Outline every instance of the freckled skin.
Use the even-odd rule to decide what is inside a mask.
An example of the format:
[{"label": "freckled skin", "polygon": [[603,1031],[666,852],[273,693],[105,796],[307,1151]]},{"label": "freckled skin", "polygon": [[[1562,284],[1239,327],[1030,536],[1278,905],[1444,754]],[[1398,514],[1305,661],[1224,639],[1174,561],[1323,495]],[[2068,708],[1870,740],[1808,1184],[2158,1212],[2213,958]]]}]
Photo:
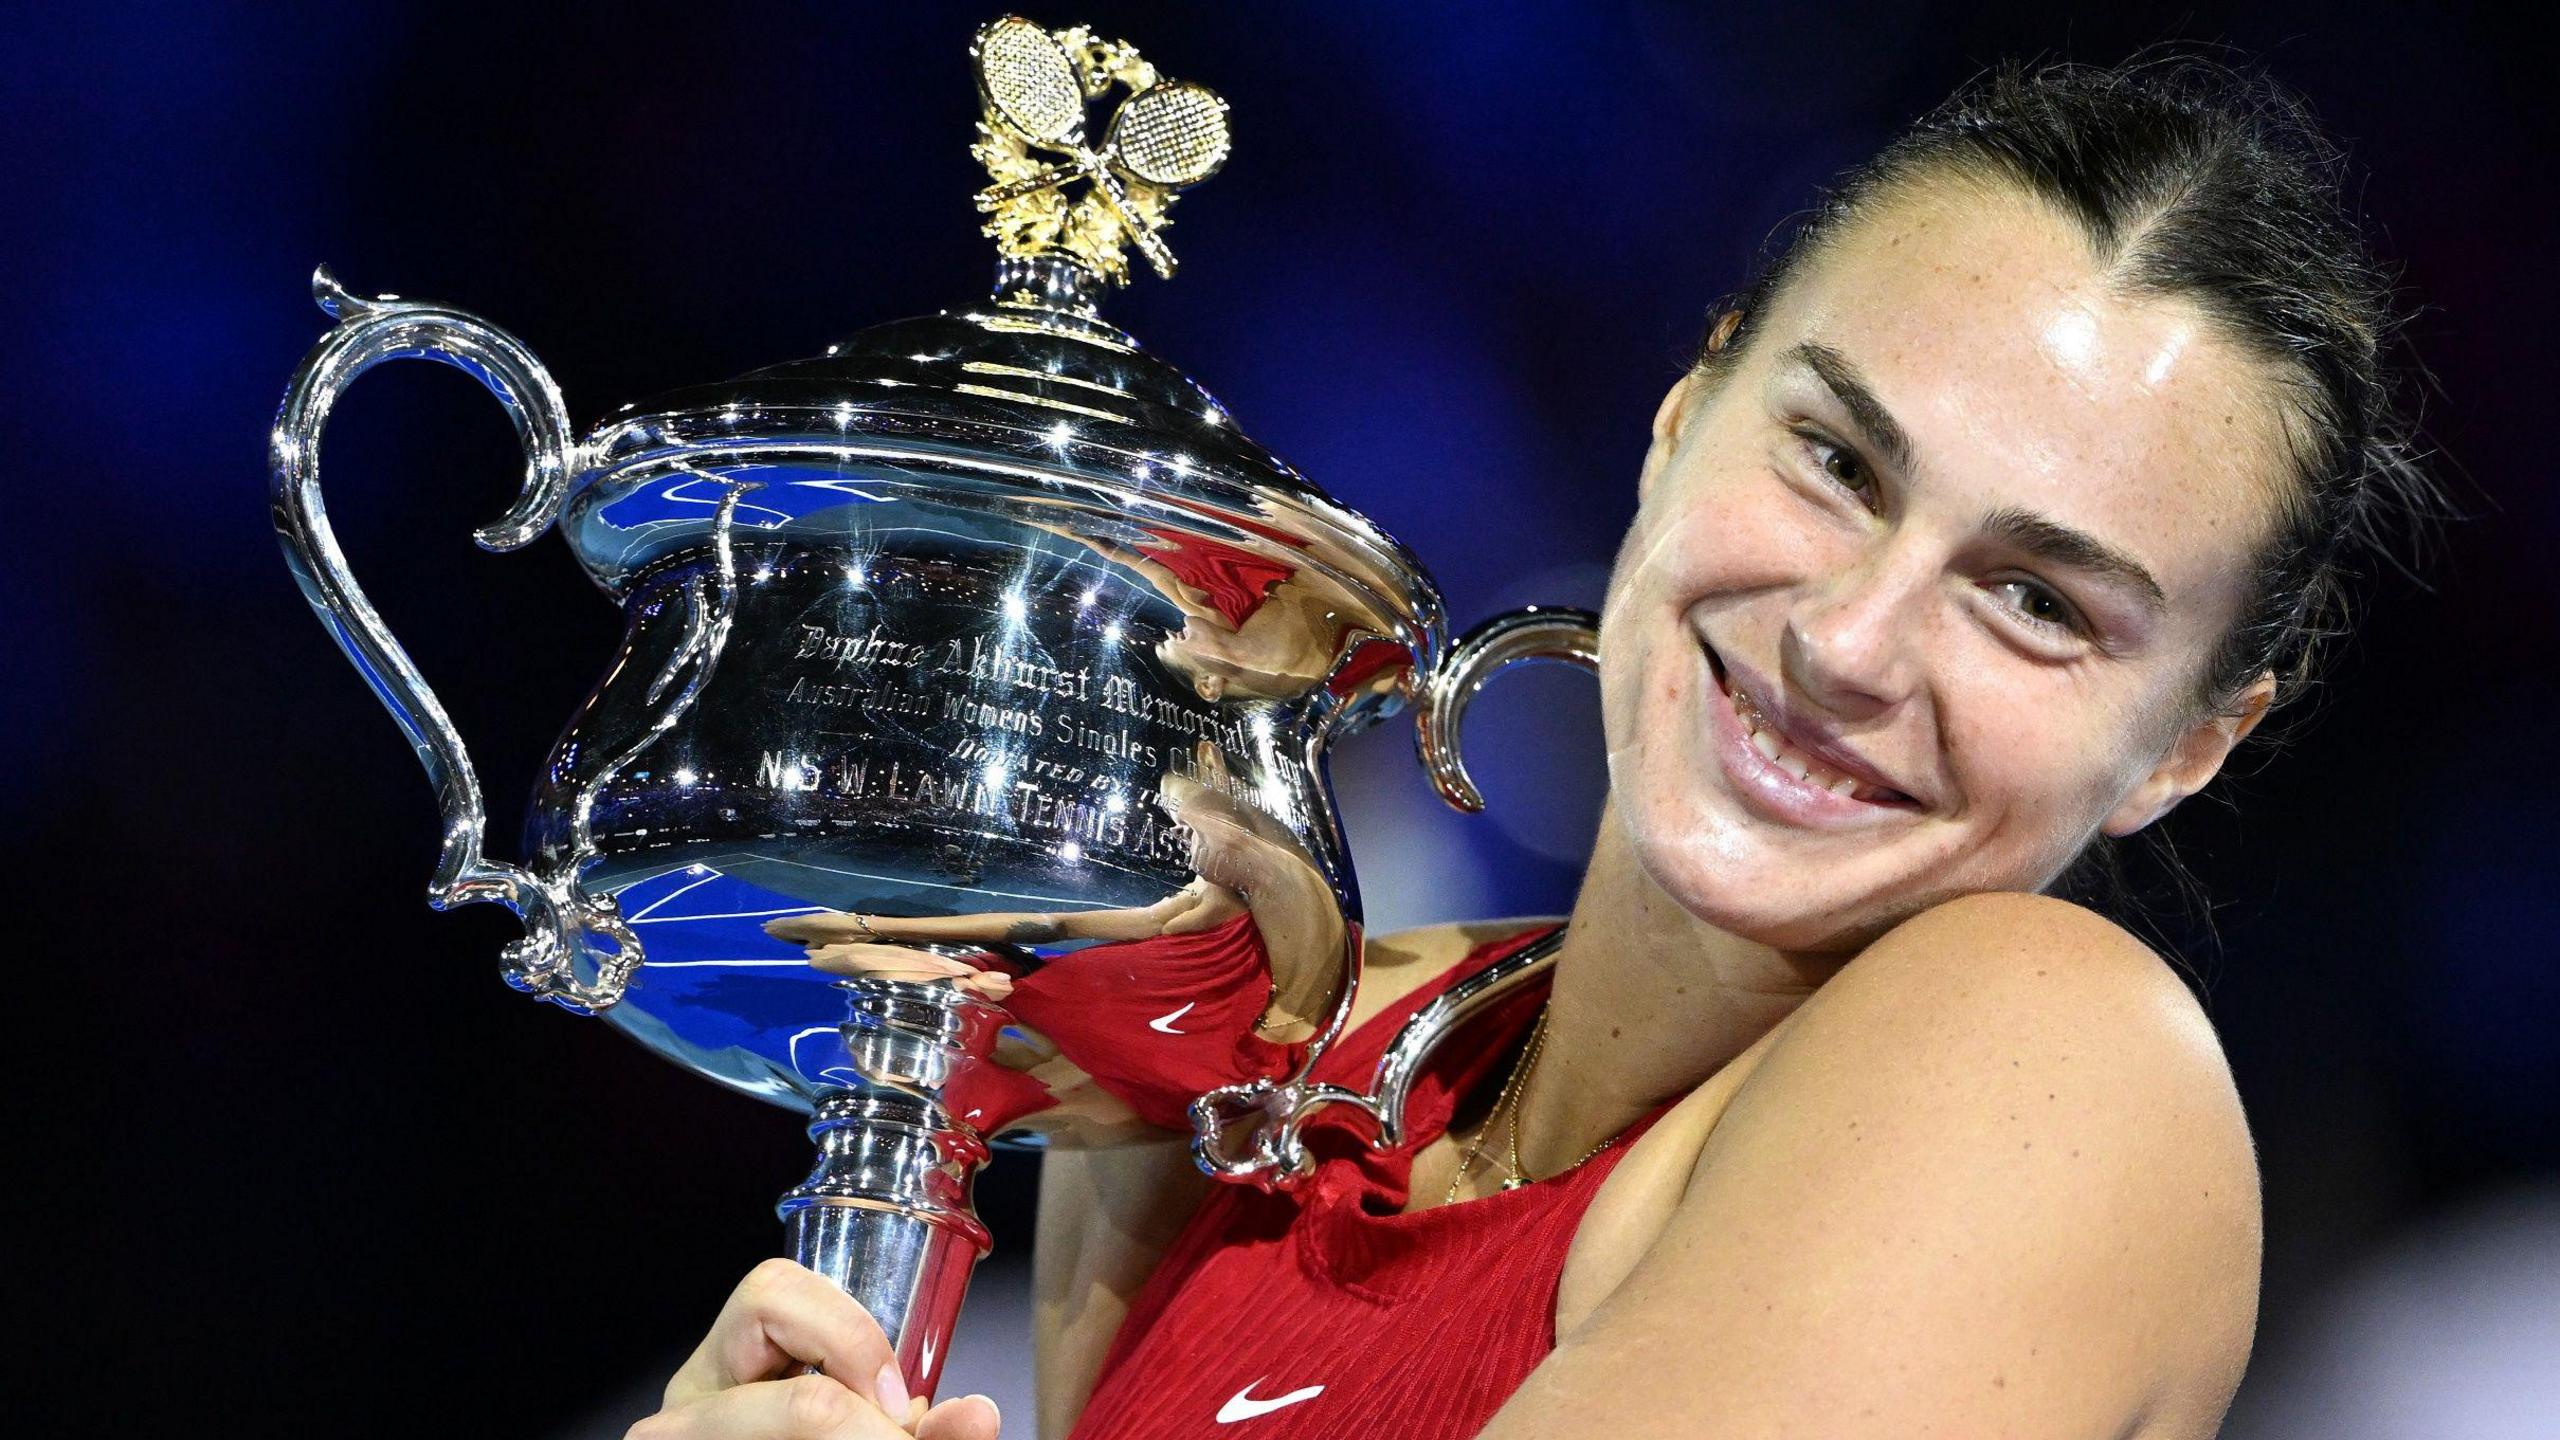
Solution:
[{"label": "freckled skin", "polygon": [[[2181,703],[2237,607],[2243,565],[2270,523],[2277,434],[2265,378],[2183,301],[2121,295],[2072,225],[2026,198],[1945,183],[1898,199],[1840,235],[1747,330],[1744,354],[1719,381],[1686,380],[1666,401],[1604,612],[1601,670],[1615,811],[1624,837],[1649,878],[1698,919],[1787,951],[1847,951],[1944,899],[1974,890],[2041,890],[2095,833],[2130,834],[2205,782],[2246,726],[2189,714]],[[1699,646],[1700,633],[1822,718],[1927,805],[1872,829],[1843,832],[1773,824],[1744,807],[1714,759],[1704,707],[1723,703]],[[1978,523],[2003,505],[2042,512],[2134,556],[2159,580],[2168,604],[2157,618],[2044,562],[1988,550]],[[1912,440],[1916,470],[1902,476],[1865,444],[1829,392],[1784,354],[1806,340],[1829,346],[1853,363]],[[2016,623],[2023,577],[2055,589],[2097,624],[2106,648]],[[1855,450],[1880,477],[1865,500],[1841,489],[1789,427],[1809,422]]]},{"label": "freckled skin", "polygon": [[[1684,381],[1662,404],[1605,607],[1600,664],[1612,792],[1555,969],[1544,1042],[1506,1126],[1526,1174],[1554,1177],[1667,1099],[1675,1107],[1630,1147],[1578,1227],[1551,1316],[1560,1346],[1486,1433],[1491,1438],[1596,1430],[1639,1437],[1696,1434],[1701,1393],[1734,1407],[1733,1434],[2211,1434],[2248,1350],[2257,1260],[2252,1159],[2218,1050],[2175,982],[2048,910],[1939,902],[2044,887],[2094,833],[2131,833],[2204,785],[2253,721],[2181,713],[2267,521],[2280,454],[2265,381],[2185,304],[2120,297],[2071,225],[2024,198],[1949,187],[1893,199],[1838,236],[1740,336],[1740,353],[1714,386]],[[1196,1171],[1173,1145],[1157,1153],[1053,1153],[1042,1205],[1044,1304],[1075,1306],[1042,1336],[1043,1404],[1074,1414],[1131,1295],[1196,1198]],[[1852,831],[1772,823],[1735,794],[1709,743],[1717,692],[1700,633],[1833,727],[1925,806]],[[1825,388],[1778,361],[1813,340],[1853,363],[1919,454],[1914,474],[1885,473],[1874,512],[1805,456],[1791,427],[1808,420],[1860,444]],[[2135,557],[2166,592],[2159,619],[1987,545],[1979,522],[2000,506],[2042,513]],[[1359,1002],[1368,1016],[1457,962],[1498,928],[1438,927],[1371,941]],[[1463,1161],[1478,1133],[1445,1132],[1415,1156],[1409,1209],[1494,1183]],[[2104,650],[2015,621],[2019,577],[2041,580],[2099,620]]]}]

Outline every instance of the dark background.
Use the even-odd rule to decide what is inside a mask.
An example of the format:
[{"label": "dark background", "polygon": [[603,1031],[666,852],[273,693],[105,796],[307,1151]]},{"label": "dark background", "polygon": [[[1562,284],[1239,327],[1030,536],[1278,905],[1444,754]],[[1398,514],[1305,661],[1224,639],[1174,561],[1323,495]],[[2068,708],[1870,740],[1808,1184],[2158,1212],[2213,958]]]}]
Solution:
[{"label": "dark background", "polygon": [[[583,426],[624,401],[803,354],[860,325],[980,298],[991,252],[975,234],[966,41],[989,4],[538,7],[78,4],[7,23],[0,157],[8,479],[0,816],[15,884],[17,1184],[57,1217],[19,1231],[42,1366],[67,1383],[55,1433],[561,1434],[664,1373],[739,1272],[777,1243],[768,1206],[806,1165],[796,1125],[495,982],[503,914],[423,908],[434,812],[408,751],[290,585],[264,514],[263,437],[288,373],[325,324],[305,295],[318,260],[357,290],[437,296],[496,319],[545,355]],[[1262,8],[1094,3],[1032,12],[1047,24],[1087,20],[1233,101],[1237,157],[1175,213],[1182,278],[1114,296],[1110,315],[1203,380],[1255,435],[1422,554],[1462,620],[1529,599],[1596,602],[1652,409],[1716,297],[1819,183],[1989,59],[2045,50],[2103,62],[2172,35],[2232,43],[2305,92],[2356,158],[2355,192],[2416,309],[2411,344],[2438,377],[2426,424],[2469,509],[2422,589],[2387,578],[2314,726],[2172,822],[2224,909],[2209,991],[2262,1146],[2269,1220],[2262,1347],[2234,1429],[2273,1435],[2314,1410],[2341,1298],[2488,1214],[2547,1214],[2560,1169],[2551,741],[2560,520],[2543,425],[2551,382],[2547,50],[2451,7],[1608,4]],[[510,817],[616,633],[616,617],[555,543],[492,559],[467,541],[514,493],[513,434],[482,390],[442,366],[399,366],[357,388],[328,437],[333,517],[357,569],[473,741],[496,814]],[[1602,784],[1588,686],[1562,673],[1509,683],[1482,706],[1493,818],[1437,813],[1397,725],[1350,744],[1337,772],[1375,923],[1564,908]],[[981,1188],[1002,1245],[1022,1250],[1034,1160],[1009,1157]],[[2426,1293],[2458,1319],[2474,1299],[2449,1279]],[[2519,1312],[2559,1336],[2546,1293]]]}]

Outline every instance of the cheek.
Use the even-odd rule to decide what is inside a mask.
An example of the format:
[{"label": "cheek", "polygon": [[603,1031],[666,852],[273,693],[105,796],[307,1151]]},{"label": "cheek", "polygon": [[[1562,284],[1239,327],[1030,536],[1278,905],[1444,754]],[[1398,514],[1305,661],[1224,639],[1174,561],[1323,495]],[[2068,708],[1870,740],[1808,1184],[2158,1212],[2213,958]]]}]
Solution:
[{"label": "cheek", "polygon": [[1603,733],[1614,777],[1621,755],[1631,749],[1658,721],[1664,706],[1677,700],[1664,682],[1662,652],[1663,625],[1643,623],[1627,605],[1604,609],[1601,623],[1598,674],[1602,700]]},{"label": "cheek", "polygon": [[1638,695],[1636,689],[1652,667],[1666,613],[1676,613],[1676,603],[1662,559],[1664,543],[1651,515],[1641,512],[1626,536],[1615,559],[1600,616],[1599,674],[1604,700],[1604,719],[1614,742],[1621,726],[1633,718]]},{"label": "cheek", "polygon": [[1640,548],[1631,542],[1620,561],[1675,609],[1765,595],[1783,600],[1783,592],[1856,563],[1859,529],[1776,469],[1781,463],[1760,440],[1738,438],[1721,450],[1719,460],[1678,473]]},{"label": "cheek", "polygon": [[[2077,848],[2085,831],[2099,822],[2137,777],[2126,774],[2134,738],[2126,734],[2116,707],[2053,675],[2018,668],[2004,679],[1943,688],[1940,712],[1948,754],[1957,769],[1960,788],[1995,842],[2002,834],[2040,850]],[[1977,678],[1993,670],[1985,665],[1973,671]]]}]

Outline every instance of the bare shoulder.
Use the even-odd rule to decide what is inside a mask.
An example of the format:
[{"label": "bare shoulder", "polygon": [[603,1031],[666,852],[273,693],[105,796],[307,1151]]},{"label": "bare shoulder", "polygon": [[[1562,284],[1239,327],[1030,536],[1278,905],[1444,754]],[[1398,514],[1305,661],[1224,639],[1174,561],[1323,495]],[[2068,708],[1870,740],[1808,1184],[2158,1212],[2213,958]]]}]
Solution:
[{"label": "bare shoulder", "polygon": [[1842,974],[1864,968],[1869,974],[1938,959],[1980,957],[1979,968],[1986,977],[2016,976],[2017,966],[2003,961],[2028,960],[2034,973],[2050,970],[2047,961],[2065,960],[2063,979],[2134,985],[2180,999],[2187,1010],[2195,1010],[2189,990],[2164,959],[2122,926],[2083,906],[2047,895],[1990,891],[1955,898],[1912,917],[1881,936]]},{"label": "bare shoulder", "polygon": [[[1850,1047],[1974,1085],[1962,1094],[1980,1096],[2042,1076],[2050,1082],[2042,1093],[2112,1094],[2115,1103],[2085,1120],[2091,1124],[2154,1123],[2255,1174],[2244,1117],[2220,1041],[2196,996],[2168,962],[2123,927],[2077,904],[2040,895],[1986,892],[1941,904],[1885,933],[1813,996],[1778,1052]],[[1782,1065],[1770,1083],[1804,1083],[1810,1077]]]},{"label": "bare shoulder", "polygon": [[[2258,1220],[2258,1179],[2253,1145],[2229,1065],[2205,1010],[2173,967],[2137,937],[2085,907],[2045,896],[1995,892],[1964,897],[1914,917],[1881,937],[1815,993],[1742,1087],[1718,1131],[1738,1145],[1768,1138],[1761,1128],[1792,1114],[1835,1113],[1959,1155],[2015,1154],[2000,1170],[2049,1180],[2085,1196],[2113,1184],[2123,1205],[2177,1221],[2177,1242],[2249,1252],[2253,1277]],[[1893,1137],[1860,1136],[1853,1147]]]},{"label": "bare shoulder", "polygon": [[[1942,905],[1885,934],[1820,988],[1774,1037],[1700,1146],[1683,1194],[1645,1255],[1559,1346],[1539,1386],[1523,1388],[1523,1418],[1593,1406],[1712,1408],[1752,1434],[1760,1422],[1824,1434],[2212,1435],[2238,1381],[2254,1332],[2260,1235],[2256,1164],[2230,1072],[2204,1013],[2168,965],[2119,926],[2069,903],[2028,895],[1980,895]],[[1675,1354],[1652,1336],[1682,1335]]]}]

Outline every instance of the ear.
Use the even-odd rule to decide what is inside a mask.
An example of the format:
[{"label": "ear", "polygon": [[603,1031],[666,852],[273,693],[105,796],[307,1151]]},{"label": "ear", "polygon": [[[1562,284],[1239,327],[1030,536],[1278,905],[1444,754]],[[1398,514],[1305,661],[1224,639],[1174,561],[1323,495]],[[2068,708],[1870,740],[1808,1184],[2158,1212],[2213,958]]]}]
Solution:
[{"label": "ear", "polygon": [[2197,720],[2179,735],[2156,767],[2133,789],[2101,825],[2105,834],[2119,838],[2135,833],[2163,816],[2184,799],[2202,789],[2218,772],[2231,752],[2262,720],[2277,688],[2272,672],[2262,672],[2241,695],[2235,707],[2237,713],[2215,713]]},{"label": "ear", "polygon": [[1677,447],[1700,376],[1692,370],[1672,385],[1657,408],[1650,429],[1650,442],[1639,474],[1639,504],[1649,499],[1659,475],[1668,465]]}]

